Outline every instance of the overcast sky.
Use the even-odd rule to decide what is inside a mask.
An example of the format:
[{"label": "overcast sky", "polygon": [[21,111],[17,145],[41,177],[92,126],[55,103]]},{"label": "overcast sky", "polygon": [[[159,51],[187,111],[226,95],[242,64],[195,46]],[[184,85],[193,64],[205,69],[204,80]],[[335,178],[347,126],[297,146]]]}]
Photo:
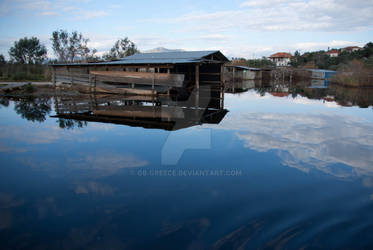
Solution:
[{"label": "overcast sky", "polygon": [[127,36],[136,43],[140,50],[147,50],[157,47],[164,47],[172,49],[199,50],[219,49],[228,56],[249,58],[267,56],[275,52],[293,52],[298,49],[302,52],[322,49],[326,50],[328,47],[339,48],[351,45],[363,45],[373,40],[373,0],[236,0],[193,1],[188,0],[141,1],[130,1],[108,0],[103,1],[85,0],[0,0],[0,54],[8,55],[8,50],[15,40],[27,36],[36,36],[46,45],[51,56],[50,40],[51,34],[55,29],[76,30],[91,39],[90,46],[96,48],[101,53],[109,49],[114,43],[116,39]]}]

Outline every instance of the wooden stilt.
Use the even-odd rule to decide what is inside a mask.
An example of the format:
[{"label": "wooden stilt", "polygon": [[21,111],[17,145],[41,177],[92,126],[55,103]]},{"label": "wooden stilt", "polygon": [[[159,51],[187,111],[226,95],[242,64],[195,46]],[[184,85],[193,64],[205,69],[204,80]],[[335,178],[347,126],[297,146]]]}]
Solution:
[{"label": "wooden stilt", "polygon": [[153,72],[152,79],[152,90],[154,90],[155,82],[155,67]]},{"label": "wooden stilt", "polygon": [[[223,82],[225,81],[224,76],[224,64],[222,64],[221,67],[220,74],[221,86],[224,86],[225,83]],[[233,79],[235,75],[235,70],[233,67],[234,72],[233,75]]]},{"label": "wooden stilt", "polygon": [[55,67],[52,67],[52,76],[53,86],[56,87],[56,71]]},{"label": "wooden stilt", "polygon": [[199,64],[196,64],[195,69],[195,81],[196,89],[199,89],[199,66],[200,68]]}]

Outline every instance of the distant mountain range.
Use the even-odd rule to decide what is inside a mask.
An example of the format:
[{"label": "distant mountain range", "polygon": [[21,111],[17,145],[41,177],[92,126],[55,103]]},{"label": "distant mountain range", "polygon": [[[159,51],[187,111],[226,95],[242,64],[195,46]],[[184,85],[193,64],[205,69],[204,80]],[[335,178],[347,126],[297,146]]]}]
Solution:
[{"label": "distant mountain range", "polygon": [[176,52],[185,51],[181,49],[168,49],[163,47],[159,47],[157,48],[156,48],[149,50],[142,51],[142,53],[154,53],[169,52]]}]

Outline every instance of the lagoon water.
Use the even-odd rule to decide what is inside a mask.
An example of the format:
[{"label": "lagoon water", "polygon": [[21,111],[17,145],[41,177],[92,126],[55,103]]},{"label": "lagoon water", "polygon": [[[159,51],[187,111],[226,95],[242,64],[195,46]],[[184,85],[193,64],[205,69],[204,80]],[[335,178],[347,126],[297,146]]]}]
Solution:
[{"label": "lagoon water", "polygon": [[368,91],[298,88],[293,91],[285,87],[232,90],[222,96],[210,94],[193,99],[190,103],[173,100],[144,100],[116,97],[96,97],[79,98],[43,97],[34,98],[16,97],[1,97],[0,112],[0,249],[212,249],[301,248],[372,248],[373,242],[373,110]]}]

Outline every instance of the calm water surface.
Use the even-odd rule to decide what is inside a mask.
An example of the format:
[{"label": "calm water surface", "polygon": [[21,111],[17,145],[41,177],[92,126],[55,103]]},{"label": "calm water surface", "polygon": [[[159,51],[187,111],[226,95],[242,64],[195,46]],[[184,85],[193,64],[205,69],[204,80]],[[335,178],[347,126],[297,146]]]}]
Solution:
[{"label": "calm water surface", "polygon": [[299,89],[294,92],[281,86],[276,88],[234,91],[221,95],[209,94],[181,102],[166,98],[162,100],[141,100],[137,98],[105,97],[96,96],[73,98],[50,97],[40,98],[1,98],[0,119],[0,249],[135,249],[182,249],[293,248],[373,248],[373,110],[367,94],[348,93],[344,91],[327,93],[322,89]]}]

